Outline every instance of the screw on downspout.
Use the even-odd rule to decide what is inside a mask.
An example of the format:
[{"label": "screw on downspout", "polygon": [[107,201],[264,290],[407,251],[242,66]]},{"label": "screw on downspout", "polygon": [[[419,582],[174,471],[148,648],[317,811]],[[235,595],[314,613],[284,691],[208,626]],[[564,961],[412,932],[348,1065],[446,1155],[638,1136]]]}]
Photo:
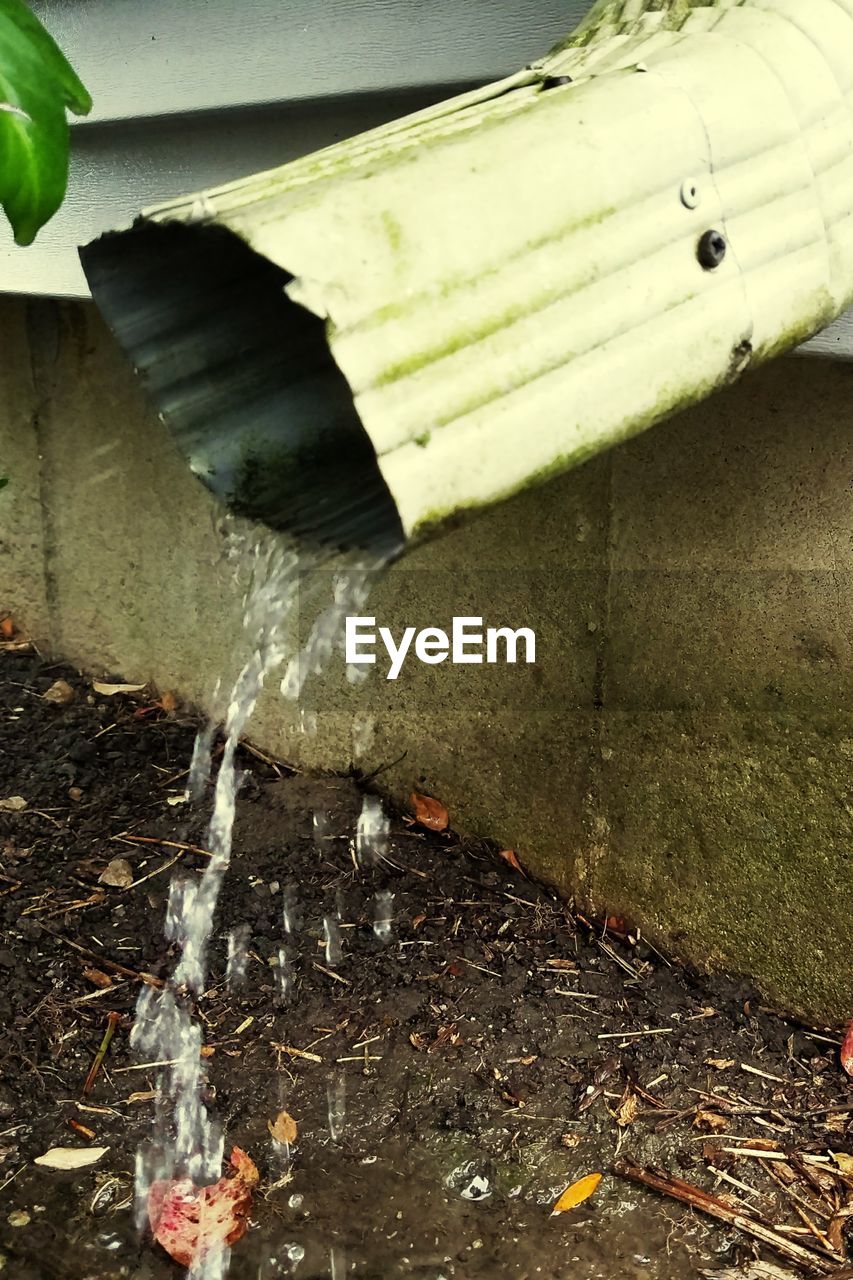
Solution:
[{"label": "screw on downspout", "polygon": [[719,267],[725,258],[727,250],[727,243],[723,233],[712,229],[705,232],[700,238],[697,249],[698,261],[705,270],[713,270]]}]

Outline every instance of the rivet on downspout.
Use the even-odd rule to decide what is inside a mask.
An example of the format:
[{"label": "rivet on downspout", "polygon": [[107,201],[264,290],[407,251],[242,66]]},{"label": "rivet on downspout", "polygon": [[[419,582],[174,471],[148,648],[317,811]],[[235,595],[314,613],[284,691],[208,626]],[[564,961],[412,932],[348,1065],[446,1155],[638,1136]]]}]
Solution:
[{"label": "rivet on downspout", "polygon": [[697,257],[702,267],[706,270],[713,270],[719,267],[725,258],[727,250],[727,241],[721,232],[712,229],[705,232],[699,240],[697,251]]}]

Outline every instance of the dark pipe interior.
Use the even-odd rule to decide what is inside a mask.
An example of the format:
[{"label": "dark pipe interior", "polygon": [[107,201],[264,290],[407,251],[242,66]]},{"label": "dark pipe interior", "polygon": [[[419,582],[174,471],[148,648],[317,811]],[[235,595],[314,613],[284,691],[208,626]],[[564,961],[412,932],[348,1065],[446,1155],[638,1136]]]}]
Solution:
[{"label": "dark pipe interior", "polygon": [[283,290],[292,277],[222,227],[141,224],[129,232],[105,236],[81,250],[81,260],[97,305],[132,362],[192,470],[231,510],[310,543],[345,549],[359,547],[390,557],[403,546],[404,534],[396,507],[379,469],[375,451],[356,413],[349,387],[329,352],[323,321],[291,301]]}]

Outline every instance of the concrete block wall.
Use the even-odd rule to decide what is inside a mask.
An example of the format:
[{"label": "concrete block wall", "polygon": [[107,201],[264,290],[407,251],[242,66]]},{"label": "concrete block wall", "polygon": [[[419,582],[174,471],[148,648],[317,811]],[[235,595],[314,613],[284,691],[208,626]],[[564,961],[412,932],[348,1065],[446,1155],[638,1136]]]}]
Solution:
[{"label": "concrete block wall", "polygon": [[[441,625],[463,613],[536,629],[536,666],[468,667],[407,665],[395,683],[375,673],[355,690],[338,662],[305,693],[304,709],[318,716],[317,736],[302,733],[273,680],[250,731],[257,742],[306,767],[348,768],[355,757],[353,722],[372,721],[372,739],[357,763],[366,772],[398,760],[377,782],[400,799],[415,786],[445,800],[457,827],[488,835],[517,850],[524,864],[596,913],[625,915],[658,944],[700,966],[741,974],[778,1004],[815,1021],[840,1024],[853,1004],[853,703],[851,699],[853,526],[850,442],[852,371],[846,366],[793,359],[775,364],[707,403],[568,474],[504,504],[406,556],[375,588],[367,610],[384,626]],[[91,306],[0,299],[0,386],[0,472],[12,476],[0,499],[0,604],[27,624],[40,644],[91,671],[153,681],[203,706],[220,671],[234,671],[240,638],[238,602],[210,498],[185,469]]]}]

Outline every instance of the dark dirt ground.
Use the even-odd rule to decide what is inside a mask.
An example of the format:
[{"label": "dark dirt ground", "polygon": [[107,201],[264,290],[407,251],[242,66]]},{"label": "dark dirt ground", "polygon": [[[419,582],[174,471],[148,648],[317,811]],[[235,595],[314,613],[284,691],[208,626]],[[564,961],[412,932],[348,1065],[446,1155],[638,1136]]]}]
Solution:
[{"label": "dark dirt ground", "polygon": [[[362,799],[358,779],[300,777],[245,748],[233,863],[221,902],[208,990],[197,1006],[207,1042],[210,1106],[262,1170],[250,1231],[232,1250],[233,1280],[360,1276],[685,1280],[696,1275],[799,1276],[807,1271],[738,1231],[615,1174],[618,1160],[661,1169],[716,1194],[722,1203],[813,1253],[815,1273],[846,1275],[845,1208],[853,1203],[853,1098],[838,1064],[838,1036],[787,1023],[730,983],[696,980],[636,939],[579,918],[480,844],[425,832],[397,815],[387,863],[357,872],[349,846]],[[176,870],[195,877],[205,857],[166,842],[204,846],[207,809],[167,803],[181,794],[196,727],[192,717],[150,706],[144,695],[100,696],[86,679],[7,642],[0,656],[0,1270],[16,1280],[162,1280],[182,1274],[157,1245],[135,1233],[132,1205],[134,1152],[150,1132],[157,1071],[137,1064],[127,1042],[142,973],[167,976],[174,962],[161,931],[169,880]],[[286,1005],[279,1000],[276,962],[282,939],[282,900],[295,893],[302,921],[292,953],[296,987]],[[32,1164],[50,1146],[108,1146],[97,1166],[66,1174]],[[248,978],[236,994],[224,985],[226,933],[242,923],[251,929]],[[594,1197],[567,1215],[550,1217],[551,1205],[568,1183],[597,1170],[605,1175]],[[297,1119],[300,1129],[289,1170],[273,1149],[266,1125],[283,1107]],[[320,919],[339,909],[344,958],[334,974],[325,968]],[[373,933],[373,896],[382,889],[394,893],[394,940],[383,946]],[[81,1092],[111,1011],[123,1015],[91,1094]],[[98,876],[116,856],[129,861],[135,883],[124,889],[102,886]],[[337,1142],[328,1133],[328,1090],[345,1090],[346,1118]],[[73,702],[54,706],[42,696],[61,677],[75,690]],[[757,1256],[782,1269],[749,1270]],[[776,1159],[733,1154],[745,1145]]]}]

